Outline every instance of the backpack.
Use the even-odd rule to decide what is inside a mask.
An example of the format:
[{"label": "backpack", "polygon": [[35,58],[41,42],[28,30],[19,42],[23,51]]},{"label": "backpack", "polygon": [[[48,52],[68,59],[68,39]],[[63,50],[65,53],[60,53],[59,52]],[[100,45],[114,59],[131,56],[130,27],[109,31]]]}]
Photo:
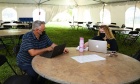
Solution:
[{"label": "backpack", "polygon": [[136,60],[140,61],[140,48],[133,56],[133,58],[137,59]]}]

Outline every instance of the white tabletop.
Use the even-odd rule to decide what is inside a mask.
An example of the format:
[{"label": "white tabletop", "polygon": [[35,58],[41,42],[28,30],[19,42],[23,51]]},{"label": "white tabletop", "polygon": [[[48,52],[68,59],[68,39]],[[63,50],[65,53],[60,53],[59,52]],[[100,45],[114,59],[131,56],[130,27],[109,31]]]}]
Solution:
[{"label": "white tabletop", "polygon": [[108,27],[112,30],[117,31],[133,31],[131,29],[121,28],[116,28]]},{"label": "white tabletop", "polygon": [[2,25],[7,26],[13,26],[24,25],[28,25],[30,24],[22,23],[6,23]]},{"label": "white tabletop", "polygon": [[7,29],[5,30],[0,30],[0,36],[8,36],[19,35],[24,34],[32,30],[26,29]]}]

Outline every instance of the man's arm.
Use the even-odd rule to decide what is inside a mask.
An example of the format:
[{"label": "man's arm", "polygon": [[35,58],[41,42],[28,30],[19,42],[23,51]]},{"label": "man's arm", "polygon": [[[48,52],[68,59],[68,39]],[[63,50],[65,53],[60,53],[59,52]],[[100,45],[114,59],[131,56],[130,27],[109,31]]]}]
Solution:
[{"label": "man's arm", "polygon": [[52,45],[46,48],[40,49],[32,49],[28,50],[29,54],[32,56],[41,55],[43,52],[48,51],[52,51],[53,50],[55,46],[57,46],[54,42]]}]

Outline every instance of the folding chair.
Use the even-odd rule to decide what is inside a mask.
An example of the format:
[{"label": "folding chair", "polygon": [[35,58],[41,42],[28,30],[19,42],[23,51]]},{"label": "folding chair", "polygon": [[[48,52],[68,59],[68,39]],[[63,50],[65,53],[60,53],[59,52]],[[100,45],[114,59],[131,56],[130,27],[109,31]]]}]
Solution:
[{"label": "folding chair", "polygon": [[83,22],[78,22],[77,25],[77,29],[81,27],[83,30]]},{"label": "folding chair", "polygon": [[73,28],[74,30],[75,27],[73,22],[69,21],[69,23],[72,29]]},{"label": "folding chair", "polygon": [[134,30],[140,32],[140,28],[137,28]]},{"label": "folding chair", "polygon": [[139,36],[139,32],[137,31],[130,31],[128,35],[124,38],[124,40],[122,44],[126,45],[128,43],[130,45],[131,45],[136,42]]},{"label": "folding chair", "polygon": [[0,55],[0,66],[4,65],[6,62],[12,70],[15,74],[15,75],[9,77],[5,80],[3,84],[32,84],[31,81],[32,83],[32,78],[30,76],[26,75],[17,75],[17,74],[13,68],[10,64],[7,59],[4,55]]},{"label": "folding chair", "polygon": [[7,53],[11,56],[12,56],[8,49],[6,45],[0,37],[0,50],[5,49],[6,50],[6,54]]},{"label": "folding chair", "polygon": [[22,40],[22,38],[24,34],[23,34],[19,36],[18,41],[18,45],[20,45]]},{"label": "folding chair", "polygon": [[126,29],[130,29],[133,30],[133,27],[126,27]]},{"label": "folding chair", "polygon": [[10,64],[7,59],[4,55],[0,55],[0,66],[1,66],[6,62],[15,74],[16,76],[17,74]]},{"label": "folding chair", "polygon": [[29,29],[33,28],[32,27],[32,23],[27,23],[30,24],[26,27]]},{"label": "folding chair", "polygon": [[110,24],[116,25],[116,23],[112,23]]},{"label": "folding chair", "polygon": [[139,61],[140,61],[140,47],[139,49],[132,57]]},{"label": "folding chair", "polygon": [[3,25],[11,22],[3,22],[2,24],[4,28],[12,28],[12,26],[7,25]]},{"label": "folding chair", "polygon": [[[16,44],[18,45],[14,46],[13,51],[15,55],[16,57],[20,49],[20,44]],[[21,69],[20,70],[22,75],[25,75],[27,73]]]},{"label": "folding chair", "polygon": [[[14,44],[13,37],[11,36],[6,36],[6,39],[4,36],[5,40],[3,41],[6,41],[7,45],[8,44]],[[0,30],[7,30],[11,28],[8,27],[0,27]],[[7,43],[7,41],[11,41],[9,42]]]},{"label": "folding chair", "polygon": [[86,25],[88,29],[88,30],[92,30],[93,28],[92,26],[91,28],[89,24],[86,24]]},{"label": "folding chair", "polygon": [[92,30],[94,28],[90,25],[92,25],[92,22],[88,22],[86,25],[88,29],[88,30]]},{"label": "folding chair", "polygon": [[125,28],[125,24],[122,24],[121,28]]},{"label": "folding chair", "polygon": [[[112,30],[112,32],[116,38],[117,34],[119,35],[120,32]],[[108,27],[115,28],[121,28],[119,26],[115,25],[108,25]]]}]

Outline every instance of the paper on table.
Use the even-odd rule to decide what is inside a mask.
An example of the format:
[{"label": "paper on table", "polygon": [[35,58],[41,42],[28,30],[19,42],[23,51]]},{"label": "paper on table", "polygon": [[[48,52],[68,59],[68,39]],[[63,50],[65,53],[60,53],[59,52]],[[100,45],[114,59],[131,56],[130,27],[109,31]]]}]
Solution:
[{"label": "paper on table", "polygon": [[106,59],[102,57],[95,54],[90,54],[92,55],[88,55],[78,56],[70,57],[80,63],[82,63],[94,61],[106,60]]}]

